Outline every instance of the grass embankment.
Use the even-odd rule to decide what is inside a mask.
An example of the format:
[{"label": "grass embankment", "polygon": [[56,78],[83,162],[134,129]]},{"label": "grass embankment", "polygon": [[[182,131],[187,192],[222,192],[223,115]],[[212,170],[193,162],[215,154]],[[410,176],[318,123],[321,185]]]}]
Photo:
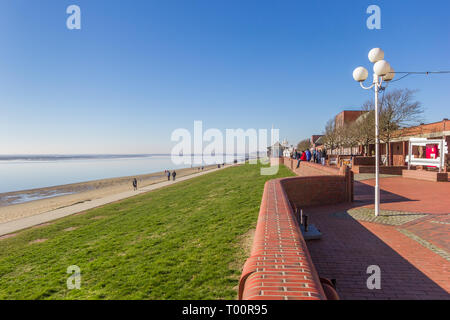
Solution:
[{"label": "grass embankment", "polygon": [[[59,220],[49,225],[25,230],[11,238],[0,240],[0,299],[235,299],[237,295],[237,285],[241,270],[247,254],[241,245],[245,234],[255,227],[265,181],[293,174],[283,165],[276,176],[261,176],[259,165],[243,165],[208,174],[155,191]],[[81,289],[68,290],[66,282],[69,276],[66,272],[70,265],[78,265],[81,270]]]}]

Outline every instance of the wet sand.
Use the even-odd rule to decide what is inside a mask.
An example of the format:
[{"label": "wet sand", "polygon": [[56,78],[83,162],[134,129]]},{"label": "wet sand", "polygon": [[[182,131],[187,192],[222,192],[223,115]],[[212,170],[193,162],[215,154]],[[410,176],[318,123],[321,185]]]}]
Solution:
[{"label": "wet sand", "polygon": [[[31,216],[80,203],[97,199],[127,191],[132,190],[132,178],[138,179],[138,188],[144,187],[149,185],[163,181],[167,181],[167,177],[164,172],[158,172],[149,174],[125,177],[111,178],[57,186],[4,193],[0,194],[0,223],[3,223]],[[177,178],[201,172],[197,167],[176,170],[177,174]],[[14,202],[24,198],[29,199],[37,198],[48,197],[43,199],[14,204]],[[205,166],[204,171],[217,168],[217,165]],[[62,194],[58,196],[53,195]]]}]

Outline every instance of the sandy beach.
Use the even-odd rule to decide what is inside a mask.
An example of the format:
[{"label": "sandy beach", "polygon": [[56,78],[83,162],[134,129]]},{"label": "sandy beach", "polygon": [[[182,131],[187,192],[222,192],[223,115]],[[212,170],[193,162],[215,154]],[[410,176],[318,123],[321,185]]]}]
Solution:
[{"label": "sandy beach", "polygon": [[[138,179],[138,188],[145,187],[163,181],[167,181],[167,177],[163,171],[142,175],[104,179],[64,185],[5,193],[0,193],[0,223],[4,223],[36,215],[57,209],[66,207],[94,200],[132,190],[132,178]],[[201,172],[198,167],[175,170],[178,178]],[[43,199],[14,204],[14,202],[22,198],[41,198],[48,197]],[[217,168],[217,165],[205,166],[203,171],[206,171]],[[64,194],[57,196],[51,196],[55,194]]]}]

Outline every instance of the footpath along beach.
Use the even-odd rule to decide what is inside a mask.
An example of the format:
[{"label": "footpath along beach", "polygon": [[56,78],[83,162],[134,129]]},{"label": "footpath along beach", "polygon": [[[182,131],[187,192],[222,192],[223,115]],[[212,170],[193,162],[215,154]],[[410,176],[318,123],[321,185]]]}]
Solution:
[{"label": "footpath along beach", "polygon": [[[143,175],[106,179],[91,181],[80,183],[29,190],[0,194],[0,199],[19,197],[29,194],[45,196],[52,193],[71,193],[65,195],[53,197],[17,204],[9,204],[4,200],[0,204],[0,237],[19,230],[37,225],[86,210],[147,192],[181,181],[187,180],[197,176],[218,170],[217,165],[206,166],[202,171],[196,167],[176,170],[177,174],[175,182],[171,179],[169,182],[164,172],[154,173]],[[138,179],[138,190],[134,191],[132,187],[132,178]]]}]

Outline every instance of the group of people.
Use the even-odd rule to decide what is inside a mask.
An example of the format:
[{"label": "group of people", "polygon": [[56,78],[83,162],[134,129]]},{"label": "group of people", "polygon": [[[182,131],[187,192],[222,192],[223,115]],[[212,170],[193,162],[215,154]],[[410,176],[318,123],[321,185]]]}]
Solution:
[{"label": "group of people", "polygon": [[298,160],[297,164],[297,168],[299,168],[301,160],[302,161],[312,162],[320,164],[325,165],[326,154],[326,150],[325,149],[321,150],[315,150],[315,149],[311,152],[308,148],[304,151],[297,151],[297,149],[294,149],[294,153],[292,154],[292,158]]},{"label": "group of people", "polygon": [[[172,175],[172,179],[174,182],[177,174],[175,170],[174,169],[171,173],[169,170],[165,170],[164,172],[168,179],[168,181],[170,181]],[[136,191],[138,188],[138,183],[136,178],[135,177],[132,181],[132,185],[134,190]],[[198,171],[202,170],[202,171],[204,170],[204,166],[200,166],[202,167],[198,167]],[[222,167],[220,166],[222,165],[218,164],[218,168]],[[226,163],[223,163],[223,167],[225,164]]]},{"label": "group of people", "polygon": [[[172,179],[175,180],[177,172],[174,170],[171,172],[169,170],[165,170],[164,172],[168,179],[169,182],[172,175]],[[132,183],[132,185],[135,192],[138,188],[138,182],[136,178],[133,178]]]},{"label": "group of people", "polygon": [[170,180],[171,175],[173,180],[174,182],[176,177],[176,172],[174,169],[172,173],[168,170],[165,170],[165,173],[168,179],[169,182]]}]

